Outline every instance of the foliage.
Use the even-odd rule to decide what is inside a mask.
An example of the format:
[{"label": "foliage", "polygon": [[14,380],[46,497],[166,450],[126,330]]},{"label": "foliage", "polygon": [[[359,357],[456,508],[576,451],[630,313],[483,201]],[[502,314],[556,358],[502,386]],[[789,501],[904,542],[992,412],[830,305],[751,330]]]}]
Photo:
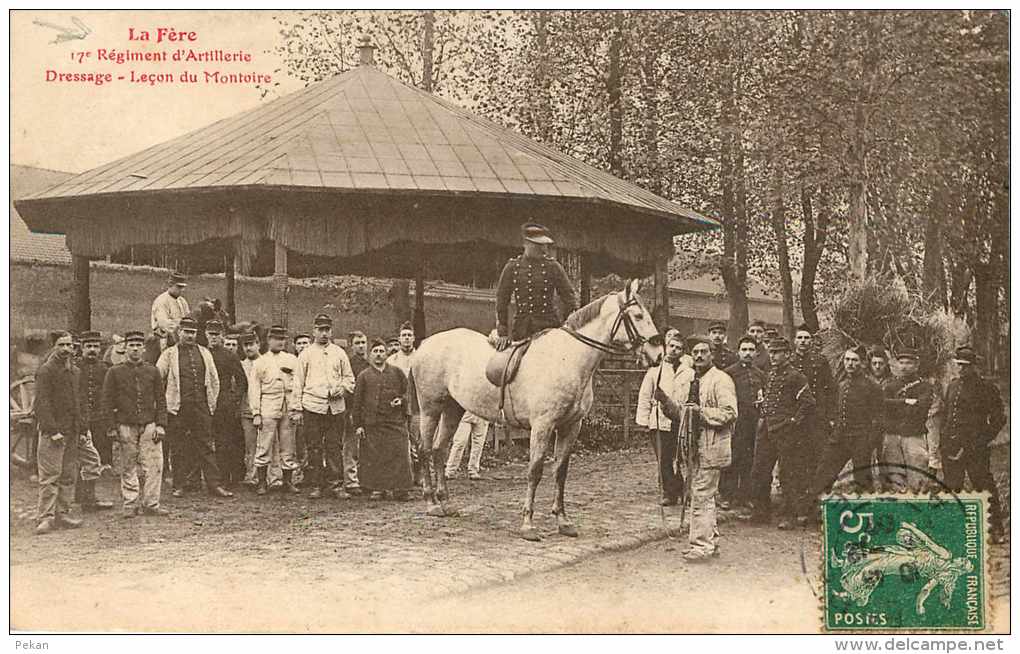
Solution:
[{"label": "foliage", "polygon": [[938,374],[959,345],[969,341],[969,331],[964,323],[941,308],[934,306],[919,294],[909,291],[903,281],[889,276],[874,276],[849,287],[833,305],[831,327],[819,333],[822,351],[834,369],[839,369],[842,354],[849,348],[882,346],[893,354],[904,347],[917,350],[920,356],[922,374]]}]

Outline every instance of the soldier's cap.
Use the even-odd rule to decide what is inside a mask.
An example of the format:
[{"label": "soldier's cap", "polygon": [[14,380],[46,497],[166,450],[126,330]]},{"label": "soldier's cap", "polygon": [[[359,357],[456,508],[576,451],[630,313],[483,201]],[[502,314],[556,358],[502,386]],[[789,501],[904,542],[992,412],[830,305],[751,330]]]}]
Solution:
[{"label": "soldier's cap", "polygon": [[240,338],[240,342],[242,345],[246,345],[254,343],[257,341],[257,335],[253,332],[247,332],[242,334]]},{"label": "soldier's cap", "polygon": [[333,327],[333,321],[331,317],[325,314],[317,314],[313,320],[313,327]]},{"label": "soldier's cap", "polygon": [[274,325],[269,328],[268,333],[268,337],[273,338],[287,338],[287,330],[285,327],[278,325]]},{"label": "soldier's cap", "polygon": [[547,228],[537,223],[525,223],[521,229],[524,240],[539,244],[552,244],[554,242]]},{"label": "soldier's cap", "polygon": [[900,348],[896,353],[896,357],[898,360],[902,359],[919,360],[919,355],[917,351],[911,348]]},{"label": "soldier's cap", "polygon": [[170,284],[182,286],[187,286],[187,282],[188,278],[185,274],[175,271],[170,274],[169,281]]},{"label": "soldier's cap", "polygon": [[709,324],[708,331],[711,332],[717,330],[721,330],[725,332],[727,328],[726,324],[720,321],[716,321]]},{"label": "soldier's cap", "polygon": [[124,341],[128,343],[133,342],[144,342],[145,336],[143,331],[132,330],[125,332],[124,337]]},{"label": "soldier's cap", "polygon": [[236,329],[228,329],[224,335],[225,340],[239,340],[240,334]]},{"label": "soldier's cap", "polygon": [[396,337],[389,337],[386,341],[386,345],[393,344],[399,344],[399,339]]},{"label": "soldier's cap", "polygon": [[765,327],[765,322],[762,320],[758,319],[753,321],[749,324],[749,327],[753,327],[756,326],[761,327],[764,331]]},{"label": "soldier's cap", "polygon": [[185,316],[180,320],[179,325],[179,329],[183,330],[185,329],[198,330],[198,322],[193,318],[189,316]]},{"label": "soldier's cap", "polygon": [[224,327],[221,321],[217,320],[208,320],[205,325],[205,330],[206,334],[222,334]]},{"label": "soldier's cap", "polygon": [[293,340],[296,342],[298,340],[302,338],[305,338],[311,340],[311,336],[309,334],[305,333],[298,333],[293,336]]},{"label": "soldier's cap", "polygon": [[777,335],[769,341],[767,347],[769,351],[789,351],[791,348],[789,341],[786,339]]},{"label": "soldier's cap", "polygon": [[966,345],[958,348],[955,351],[954,361],[959,364],[972,364],[976,362],[977,358],[975,351],[971,346]]},{"label": "soldier's cap", "polygon": [[97,331],[86,331],[82,333],[80,339],[83,344],[86,343],[91,342],[102,343],[102,337],[101,332]]},{"label": "soldier's cap", "polygon": [[767,328],[764,333],[764,337],[770,339],[779,338],[779,331],[774,328]]},{"label": "soldier's cap", "polygon": [[383,346],[384,348],[387,344],[382,338],[374,338],[371,343],[369,349],[373,349],[378,346]]}]

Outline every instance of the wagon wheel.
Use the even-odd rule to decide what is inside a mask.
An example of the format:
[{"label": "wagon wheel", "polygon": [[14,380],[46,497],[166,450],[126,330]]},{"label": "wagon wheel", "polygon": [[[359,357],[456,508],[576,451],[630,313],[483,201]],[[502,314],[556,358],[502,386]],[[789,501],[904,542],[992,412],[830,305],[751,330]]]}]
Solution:
[{"label": "wagon wheel", "polygon": [[[11,440],[10,451],[12,463],[20,467],[29,468],[34,468],[35,464],[36,446],[34,435],[36,430],[33,410],[35,395],[35,380],[33,375],[18,380],[10,385],[9,399],[10,403],[10,428]],[[18,453],[19,445],[24,453]]]}]

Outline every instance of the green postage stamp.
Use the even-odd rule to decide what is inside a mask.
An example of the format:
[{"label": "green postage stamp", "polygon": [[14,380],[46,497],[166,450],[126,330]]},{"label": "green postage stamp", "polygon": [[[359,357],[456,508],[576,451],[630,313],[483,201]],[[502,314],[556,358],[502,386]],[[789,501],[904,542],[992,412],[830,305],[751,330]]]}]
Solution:
[{"label": "green postage stamp", "polygon": [[987,499],[986,495],[927,497],[891,496],[829,497],[823,501],[823,563],[825,627],[828,631],[878,632],[895,631],[982,631],[989,624],[986,569]]}]

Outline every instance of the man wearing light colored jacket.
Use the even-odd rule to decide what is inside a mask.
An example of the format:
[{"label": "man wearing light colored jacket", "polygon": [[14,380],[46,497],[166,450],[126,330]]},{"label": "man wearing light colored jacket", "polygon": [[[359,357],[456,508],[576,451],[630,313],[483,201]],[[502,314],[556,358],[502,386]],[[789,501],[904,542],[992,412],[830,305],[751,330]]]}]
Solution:
[{"label": "man wearing light colored jacket", "polygon": [[657,385],[666,395],[671,396],[678,385],[688,386],[694,375],[693,369],[685,365],[682,359],[684,344],[678,330],[667,330],[666,349],[664,359],[660,365],[651,367],[646,373],[639,392],[635,421],[637,425],[647,430],[658,460],[661,496],[660,503],[664,506],[677,505],[678,497],[682,494],[684,480],[674,467],[676,453],[677,433],[674,423],[665,413],[662,406],[653,396]]},{"label": "man wearing light colored jacket", "polygon": [[185,492],[185,483],[196,464],[201,467],[210,494],[219,497],[233,497],[232,493],[221,487],[221,476],[215,457],[212,430],[212,416],[215,411],[219,393],[219,377],[210,351],[196,342],[198,325],[193,318],[183,317],[179,326],[180,342],[165,349],[156,363],[165,386],[165,394],[168,417],[168,431],[173,439],[174,463],[173,467],[174,497],[182,497]]},{"label": "man wearing light colored jacket", "polygon": [[654,392],[655,399],[662,403],[666,413],[673,420],[685,419],[680,428],[690,430],[693,441],[697,443],[694,470],[691,486],[691,517],[689,541],[691,548],[683,555],[686,560],[693,563],[704,562],[719,554],[715,498],[718,491],[721,469],[730,465],[732,429],[737,417],[737,396],[731,376],[713,366],[711,346],[708,340],[700,337],[695,339],[691,352],[695,373],[688,384],[676,384],[670,397],[659,387]]}]

